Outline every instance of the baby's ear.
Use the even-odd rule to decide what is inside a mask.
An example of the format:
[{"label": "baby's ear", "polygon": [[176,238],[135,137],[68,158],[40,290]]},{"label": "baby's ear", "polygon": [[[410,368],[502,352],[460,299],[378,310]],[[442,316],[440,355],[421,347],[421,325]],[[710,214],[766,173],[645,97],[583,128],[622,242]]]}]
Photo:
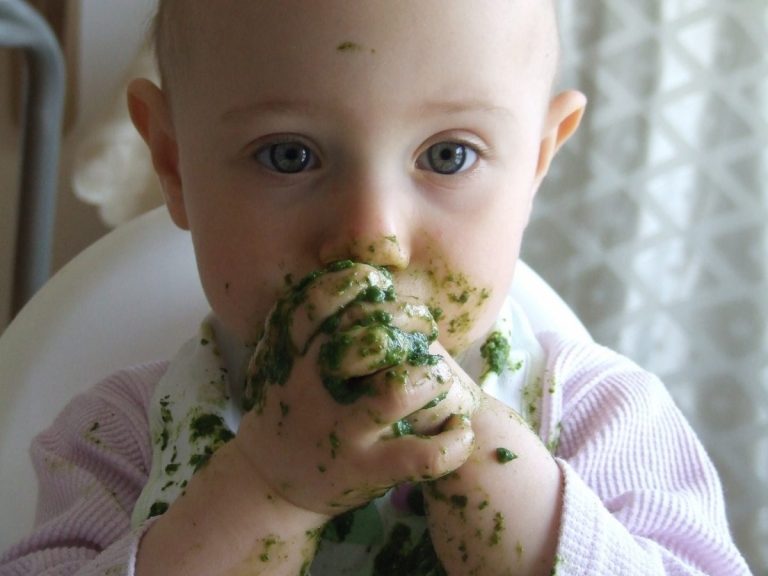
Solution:
[{"label": "baby's ear", "polygon": [[141,78],[134,80],[128,85],[127,100],[130,115],[134,125],[146,143],[150,151],[154,168],[159,178],[164,195],[165,202],[171,216],[176,225],[183,229],[189,228],[184,202],[178,158],[178,147],[166,95],[161,89],[149,80]]},{"label": "baby's ear", "polygon": [[577,91],[566,91],[556,96],[551,102],[545,123],[543,137],[541,143],[536,175],[536,185],[540,184],[547,173],[554,157],[565,142],[576,132],[585,111],[587,101],[585,96]]}]

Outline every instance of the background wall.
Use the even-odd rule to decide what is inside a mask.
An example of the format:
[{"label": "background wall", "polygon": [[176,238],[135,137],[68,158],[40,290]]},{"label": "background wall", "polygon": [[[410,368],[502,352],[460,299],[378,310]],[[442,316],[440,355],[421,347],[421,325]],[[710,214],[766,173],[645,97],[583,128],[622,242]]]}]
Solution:
[{"label": "background wall", "polygon": [[[96,209],[79,201],[73,196],[70,183],[74,152],[78,142],[111,103],[115,92],[123,81],[125,72],[144,40],[146,29],[155,5],[155,0],[60,0],[67,3],[70,16],[75,19],[74,26],[79,29],[79,44],[76,51],[77,99],[75,123],[64,137],[54,252],[54,271],[58,268],[108,230],[97,217]],[[13,117],[12,88],[19,80],[13,72],[8,51],[3,51],[0,55],[0,89],[2,108],[0,115],[0,331],[8,325],[18,198],[18,129]]]},{"label": "background wall", "polygon": [[733,534],[756,575],[768,576],[768,267],[768,3],[764,0],[559,0],[563,52],[561,85],[583,89],[591,102],[577,136],[565,146],[540,192],[523,249],[524,258],[569,302],[597,340],[621,352],[661,377],[707,448],[722,478]]}]

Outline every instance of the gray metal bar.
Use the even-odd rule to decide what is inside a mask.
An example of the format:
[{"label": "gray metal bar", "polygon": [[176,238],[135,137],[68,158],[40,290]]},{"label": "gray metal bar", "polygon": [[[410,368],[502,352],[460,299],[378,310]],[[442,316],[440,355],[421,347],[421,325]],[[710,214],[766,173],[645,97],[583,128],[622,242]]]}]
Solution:
[{"label": "gray metal bar", "polygon": [[15,315],[28,300],[47,280],[50,274],[58,183],[58,173],[66,77],[64,60],[59,43],[44,18],[23,0],[0,0],[0,45],[23,50],[27,69],[24,114],[18,224],[14,268],[14,278],[11,314]]}]

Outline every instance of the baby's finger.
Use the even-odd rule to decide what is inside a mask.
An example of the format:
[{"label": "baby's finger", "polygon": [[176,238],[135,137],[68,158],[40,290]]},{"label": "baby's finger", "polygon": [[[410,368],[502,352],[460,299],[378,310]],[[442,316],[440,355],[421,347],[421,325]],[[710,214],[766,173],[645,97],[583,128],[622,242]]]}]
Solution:
[{"label": "baby's finger", "polygon": [[388,469],[396,471],[398,478],[392,478],[395,482],[410,481],[427,481],[439,478],[457,469],[464,464],[473,451],[475,438],[469,417],[461,415],[454,415],[447,420],[443,429],[438,435],[428,437],[411,435],[392,439],[384,439],[372,452],[374,458],[381,462],[387,462]]},{"label": "baby's finger", "polygon": [[[440,404],[446,397],[451,387],[451,374],[445,363],[437,362],[419,366],[399,365],[379,373],[365,380],[373,390],[372,398],[365,398],[365,412],[378,424],[382,426],[378,437],[387,437],[400,436],[415,432],[405,420],[408,416],[427,406]],[[432,423],[433,428],[439,428],[443,423]]]},{"label": "baby's finger", "polygon": [[[435,367],[430,358],[428,365],[416,366],[402,363],[376,372],[365,377],[339,377],[321,367],[321,379],[326,390],[339,404],[351,404],[363,397],[368,397],[364,410],[376,424],[389,426],[393,422],[401,419],[428,403],[448,389],[445,380],[444,367]],[[321,347],[320,356],[328,352]]]},{"label": "baby's finger", "polygon": [[418,333],[409,334],[392,326],[381,324],[373,324],[366,326],[353,326],[348,330],[333,334],[330,339],[321,345],[318,359],[323,373],[331,377],[343,379],[357,378],[372,374],[386,368],[406,363],[418,365],[433,362],[437,358],[429,353],[429,343],[425,335]]},{"label": "baby's finger", "polygon": [[340,316],[339,320],[338,329],[347,330],[354,326],[366,326],[374,324],[382,324],[394,326],[407,333],[423,333],[431,343],[437,336],[437,325],[428,307],[416,302],[410,302],[399,299],[375,303],[361,302],[356,302],[348,306]]},{"label": "baby's finger", "polygon": [[[472,387],[465,385],[460,376],[451,370],[446,363],[446,372],[450,375],[448,389],[417,411],[407,416],[399,425],[415,434],[426,435],[433,435],[444,426],[447,419],[456,413],[470,416],[474,413],[479,401],[476,390]],[[441,357],[440,362],[445,363]]]},{"label": "baby's finger", "polygon": [[[328,269],[310,275],[297,284],[291,292],[294,308],[291,328],[292,340],[298,350],[305,350],[310,339],[327,323],[337,318],[337,313],[352,302],[359,298],[366,301],[382,301],[391,296],[393,288],[391,278],[386,271],[369,265],[349,262],[340,262]],[[328,332],[334,327],[329,327]]]}]

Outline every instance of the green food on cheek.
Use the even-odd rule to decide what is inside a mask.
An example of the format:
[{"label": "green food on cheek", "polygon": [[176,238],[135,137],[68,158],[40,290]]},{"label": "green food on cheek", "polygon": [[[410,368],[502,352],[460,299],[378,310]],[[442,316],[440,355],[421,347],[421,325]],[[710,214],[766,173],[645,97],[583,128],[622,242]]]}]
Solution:
[{"label": "green food on cheek", "polygon": [[444,314],[444,313],[441,307],[433,306],[428,308],[433,317],[436,322],[438,322],[443,318]]},{"label": "green food on cheek", "polygon": [[464,333],[468,331],[472,324],[472,320],[468,312],[464,312],[458,316],[451,319],[449,323],[448,332],[451,334],[457,334]]},{"label": "green food on cheek", "polygon": [[280,539],[275,536],[271,535],[262,540],[263,544],[263,550],[259,557],[260,561],[265,563],[270,561],[272,552],[274,548],[282,543]]},{"label": "green food on cheek", "polygon": [[489,545],[494,546],[500,543],[501,539],[501,534],[505,529],[505,525],[504,516],[500,512],[496,512],[493,519],[494,526],[493,531],[489,539]]},{"label": "green food on cheek", "polygon": [[436,256],[430,263],[430,268],[425,271],[426,279],[431,285],[433,295],[429,304],[434,317],[452,337],[455,349],[452,353],[458,352],[460,348],[469,342],[459,343],[459,339],[464,337],[469,333],[476,323],[486,302],[491,297],[491,290],[477,285],[464,273],[451,270],[443,258]]}]

